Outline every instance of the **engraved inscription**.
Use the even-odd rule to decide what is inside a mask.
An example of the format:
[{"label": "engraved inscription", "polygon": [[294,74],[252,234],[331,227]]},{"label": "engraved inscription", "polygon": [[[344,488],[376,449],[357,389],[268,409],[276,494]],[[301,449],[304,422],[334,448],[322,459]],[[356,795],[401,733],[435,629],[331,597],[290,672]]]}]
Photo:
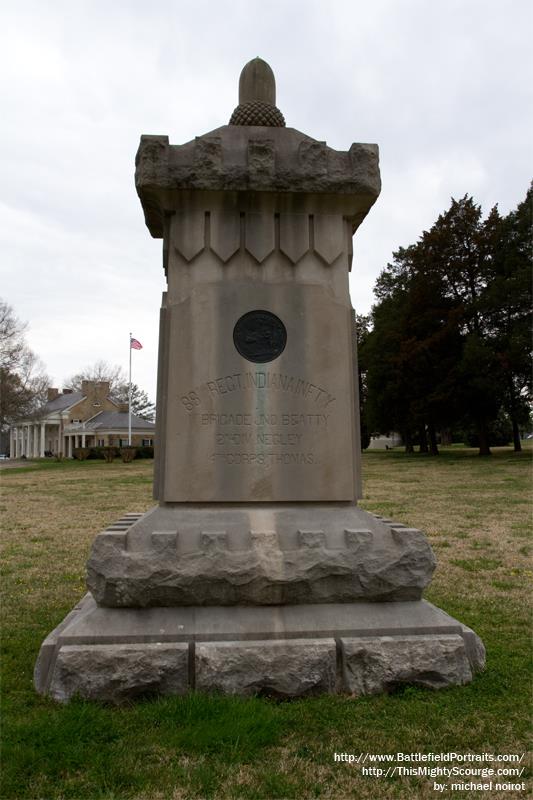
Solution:
[{"label": "engraved inscription", "polygon": [[[179,400],[190,416],[190,423],[209,448],[207,457],[212,464],[236,469],[241,467],[274,469],[281,466],[288,468],[322,464],[324,457],[330,454],[330,427],[336,407],[336,397],[325,388],[301,377],[268,370],[237,372],[208,380],[184,393]],[[268,411],[268,396],[276,396],[276,411]],[[252,408],[239,409],[239,395],[247,405],[252,399]],[[231,410],[223,411],[226,403],[231,406]],[[204,411],[206,405],[216,410]]]},{"label": "engraved inscription", "polygon": [[206,399],[213,398],[242,391],[265,390],[271,390],[301,397],[309,400],[318,407],[329,411],[333,410],[336,399],[328,390],[308,380],[287,374],[267,371],[233,373],[210,380],[179,397],[180,401],[187,411],[191,413],[204,403]]},{"label": "engraved inscription", "polygon": [[272,414],[261,414],[257,415],[237,413],[206,413],[194,415],[199,418],[201,425],[234,426],[252,426],[275,425],[291,426],[300,425],[308,427],[327,427],[330,414],[306,414],[294,413]]},{"label": "engraved inscription", "polygon": [[229,465],[258,465],[262,466],[318,464],[320,461],[315,452],[318,441],[327,441],[329,437],[328,428],[329,414],[277,413],[261,413],[194,413],[191,422],[201,431],[211,431],[212,440],[217,450],[210,455],[211,462]]},{"label": "engraved inscription", "polygon": [[316,458],[314,453],[276,453],[272,452],[262,453],[241,453],[237,452],[233,453],[219,452],[211,454],[211,460],[215,462],[219,460],[223,461],[226,465],[255,464],[266,466],[297,464],[312,464],[317,463]]},{"label": "engraved inscription", "polygon": [[200,399],[195,391],[192,391],[185,395],[180,398],[182,403],[189,412],[192,412],[194,408],[200,404]]}]

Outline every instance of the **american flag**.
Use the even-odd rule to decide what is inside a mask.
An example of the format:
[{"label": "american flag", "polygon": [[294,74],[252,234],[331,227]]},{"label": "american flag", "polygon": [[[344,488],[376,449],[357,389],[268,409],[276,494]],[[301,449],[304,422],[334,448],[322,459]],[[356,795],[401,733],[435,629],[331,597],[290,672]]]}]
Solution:
[{"label": "american flag", "polygon": [[133,349],[137,350],[141,350],[143,346],[142,345],[138,340],[130,336],[130,348]]}]

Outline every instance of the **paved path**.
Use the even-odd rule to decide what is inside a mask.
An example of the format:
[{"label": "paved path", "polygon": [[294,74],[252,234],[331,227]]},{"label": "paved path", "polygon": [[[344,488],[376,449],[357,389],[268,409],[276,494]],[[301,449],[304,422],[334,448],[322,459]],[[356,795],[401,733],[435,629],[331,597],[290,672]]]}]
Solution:
[{"label": "paved path", "polygon": [[31,464],[38,463],[31,459],[0,459],[0,470],[16,467],[20,467],[27,466]]}]

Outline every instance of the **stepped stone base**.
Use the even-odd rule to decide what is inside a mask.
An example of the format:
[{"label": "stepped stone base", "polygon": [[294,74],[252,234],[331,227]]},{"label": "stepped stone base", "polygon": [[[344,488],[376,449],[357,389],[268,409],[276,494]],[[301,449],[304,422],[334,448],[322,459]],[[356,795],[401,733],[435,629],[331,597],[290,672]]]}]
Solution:
[{"label": "stepped stone base", "polygon": [[248,606],[129,608],[105,608],[97,605],[90,593],[43,642],[33,677],[38,691],[64,703],[75,695],[90,699],[118,703],[149,694],[182,694],[191,690],[243,695],[260,694],[284,698],[326,693],[376,694],[407,683],[436,689],[470,682],[474,672],[484,667],[485,654],[482,642],[474,632],[425,600],[383,603],[352,603],[254,607]]}]

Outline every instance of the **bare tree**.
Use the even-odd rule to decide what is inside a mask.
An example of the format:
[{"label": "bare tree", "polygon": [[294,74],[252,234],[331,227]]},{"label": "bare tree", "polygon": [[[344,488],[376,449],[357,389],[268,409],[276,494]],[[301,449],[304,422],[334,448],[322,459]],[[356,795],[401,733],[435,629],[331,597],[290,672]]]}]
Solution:
[{"label": "bare tree", "polygon": [[127,377],[125,372],[121,366],[117,365],[112,365],[101,358],[93,364],[87,366],[79,372],[64,381],[64,386],[75,391],[81,391],[82,381],[86,380],[98,382],[109,382],[110,386],[110,395],[113,396],[119,392],[121,386],[127,383]]},{"label": "bare tree", "polygon": [[16,317],[12,308],[9,304],[0,298],[0,368],[8,370],[12,370],[16,368],[19,362],[21,355],[21,350],[26,346],[24,337],[27,327],[27,323],[22,322]]},{"label": "bare tree", "polygon": [[46,390],[49,384],[49,378],[46,374],[44,364],[28,346],[25,340],[27,324],[19,320],[9,304],[0,298],[0,428],[3,432],[7,426],[19,419],[30,417],[35,414],[46,399]]}]

